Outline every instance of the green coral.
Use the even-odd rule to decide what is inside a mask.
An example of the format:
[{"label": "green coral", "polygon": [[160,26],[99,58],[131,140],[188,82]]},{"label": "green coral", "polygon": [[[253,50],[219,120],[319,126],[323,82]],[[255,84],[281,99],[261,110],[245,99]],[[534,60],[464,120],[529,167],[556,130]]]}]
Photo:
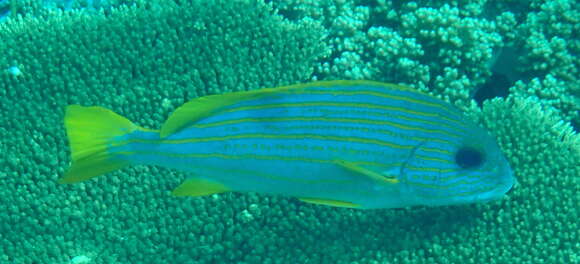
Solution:
[{"label": "green coral", "polygon": [[0,3],[0,23],[10,18],[31,16],[37,18],[46,18],[62,11],[68,11],[73,10],[78,11],[83,10],[83,12],[92,12],[98,10],[102,12],[109,12],[113,9],[121,6],[134,4],[139,1],[133,0],[54,0],[2,0]]},{"label": "green coral", "polygon": [[[218,252],[245,243],[251,234],[242,234],[238,241],[228,240],[228,245],[222,244],[223,219],[233,219],[232,199],[228,195],[194,201],[171,198],[167,193],[183,179],[183,175],[154,168],[138,168],[117,173],[87,184],[64,186],[54,183],[68,165],[65,137],[62,122],[64,107],[69,104],[100,105],[109,107],[142,125],[157,128],[171,111],[188,99],[210,93],[278,86],[306,80],[311,76],[317,58],[326,54],[326,47],[318,41],[324,36],[324,29],[313,21],[290,22],[275,14],[270,6],[259,1],[217,1],[144,1],[132,6],[124,6],[107,13],[92,14],[82,11],[59,13],[46,17],[31,16],[9,20],[1,25],[0,89],[2,130],[1,159],[2,194],[0,200],[5,209],[0,216],[0,262],[33,263],[63,263],[70,257],[85,255],[102,263],[134,263],[141,262],[162,263],[169,259],[244,259],[242,251],[214,256]],[[233,229],[236,233],[227,236],[240,236],[241,229]],[[20,74],[14,74],[14,67],[19,68]],[[248,207],[249,203],[242,203],[240,207]]]},{"label": "green coral", "polygon": [[535,76],[541,76],[550,74],[559,79],[569,81],[578,80],[580,73],[580,58],[577,57],[580,52],[580,38],[578,38],[578,32],[580,32],[580,4],[576,1],[556,0],[554,1],[536,1],[531,4],[532,11],[528,14],[524,23],[519,26],[521,37],[522,45],[525,50],[525,56],[522,56],[522,71]]},{"label": "green coral", "polygon": [[580,83],[560,80],[548,73],[543,80],[536,78],[533,79],[528,82],[519,81],[510,89],[510,93],[514,95],[514,97],[527,98],[540,102],[545,107],[550,107],[563,121],[572,122],[576,124],[580,124]]},{"label": "green coral", "polygon": [[[500,263],[510,261],[516,263],[578,263],[578,231],[580,227],[577,220],[580,215],[578,208],[580,201],[579,191],[580,163],[580,137],[568,123],[562,121],[559,115],[542,105],[541,101],[513,96],[506,99],[496,99],[486,103],[483,109],[483,123],[497,135],[498,140],[504,149],[517,173],[520,186],[517,187],[510,199],[510,206],[501,210],[496,222],[503,235],[512,246],[511,258],[504,261],[494,260]],[[525,241],[537,241],[530,246]]]},{"label": "green coral", "polygon": [[[397,1],[313,0],[273,1],[270,5],[258,0],[160,1],[135,1],[134,5],[93,13],[77,10],[11,19],[0,25],[0,111],[0,154],[0,263],[64,263],[89,257],[93,263],[484,263],[574,263],[580,262],[578,239],[580,152],[580,137],[568,123],[578,119],[578,77],[567,74],[576,68],[574,22],[570,20],[578,10],[575,1],[446,1]],[[369,78],[410,84],[457,104],[494,134],[516,172],[518,183],[505,200],[465,206],[364,211],[309,205],[285,197],[232,193],[189,199],[171,197],[169,193],[185,176],[163,168],[138,166],[72,186],[55,184],[69,162],[62,120],[64,106],[71,103],[107,106],[144,126],[157,128],[170,112],[188,99],[202,95],[283,85],[312,79]],[[562,58],[552,58],[527,52],[517,59],[527,63],[518,66],[522,78],[512,86],[508,98],[487,100],[480,109],[470,97],[488,77],[497,49],[508,44],[526,52],[537,45],[551,45],[551,40],[565,39]],[[532,43],[531,37],[542,33],[547,42]],[[556,27],[544,24],[553,20],[563,24]]]},{"label": "green coral", "polygon": [[541,101],[543,105],[553,107],[563,120],[572,122],[577,128],[580,124],[580,55],[580,39],[577,34],[580,30],[580,4],[576,1],[556,0],[554,1],[531,1],[529,11],[524,22],[517,26],[518,37],[513,39],[512,44],[520,49],[518,56],[519,63],[516,68],[524,80],[517,82],[510,92],[523,97],[531,97]]},{"label": "green coral", "polygon": [[[329,28],[328,44],[333,47],[330,58],[322,63],[315,74],[317,79],[372,79],[407,84],[454,102],[459,106],[467,106],[471,97],[478,87],[484,83],[491,73],[488,66],[494,55],[494,51],[503,46],[502,37],[499,33],[499,27],[505,28],[510,26],[508,19],[504,18],[499,25],[494,21],[481,16],[485,0],[465,4],[456,2],[432,1],[404,2],[394,1],[335,1],[331,0],[319,1],[296,1],[288,0],[277,4],[284,14],[293,14],[289,17],[307,17],[319,20]],[[500,17],[506,16],[501,12]]]}]

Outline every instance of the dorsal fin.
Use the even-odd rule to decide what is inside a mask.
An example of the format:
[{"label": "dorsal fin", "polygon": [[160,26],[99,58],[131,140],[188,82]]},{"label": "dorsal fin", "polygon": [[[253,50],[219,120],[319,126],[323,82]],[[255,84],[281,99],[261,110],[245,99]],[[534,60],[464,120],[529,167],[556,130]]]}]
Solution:
[{"label": "dorsal fin", "polygon": [[350,86],[363,85],[384,87],[388,89],[408,90],[413,91],[412,88],[391,84],[372,81],[358,80],[349,81],[347,80],[337,80],[335,81],[320,81],[303,84],[298,84],[273,88],[268,88],[249,91],[236,92],[216,95],[212,95],[196,98],[191,100],[178,108],[171,114],[162,127],[160,131],[160,137],[164,138],[199,120],[217,113],[223,108],[243,101],[257,98],[291,90],[298,90],[313,87],[327,87]]},{"label": "dorsal fin", "polygon": [[273,93],[272,88],[258,90],[206,96],[194,99],[186,103],[178,108],[171,114],[162,127],[160,131],[160,137],[163,138],[178,131],[187,125],[214,114],[225,107],[239,102],[267,95]]}]

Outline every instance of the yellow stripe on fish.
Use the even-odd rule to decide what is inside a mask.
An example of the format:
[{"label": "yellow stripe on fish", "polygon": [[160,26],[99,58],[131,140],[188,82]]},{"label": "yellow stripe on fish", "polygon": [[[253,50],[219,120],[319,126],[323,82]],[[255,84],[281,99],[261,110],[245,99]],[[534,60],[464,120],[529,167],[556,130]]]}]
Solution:
[{"label": "yellow stripe on fish", "polygon": [[[132,139],[119,141],[112,144],[112,146],[119,147],[129,144],[136,143],[151,143],[155,142],[165,144],[176,144],[195,143],[217,141],[225,141],[249,138],[272,139],[314,139],[337,142],[346,142],[378,145],[398,149],[412,149],[413,145],[398,145],[390,142],[371,139],[350,137],[323,136],[319,135],[311,134],[287,135],[256,134],[242,134],[238,135],[235,135],[219,137],[210,137],[179,139],[165,139],[158,141],[147,139]],[[428,152],[432,152],[440,154],[450,154],[450,152],[443,149],[429,148],[422,148]],[[436,158],[432,158],[432,160],[436,160]]]},{"label": "yellow stripe on fish", "polygon": [[247,118],[221,121],[210,123],[192,125],[192,127],[199,128],[205,128],[214,126],[218,126],[235,124],[253,122],[278,122],[301,121],[306,122],[319,121],[333,123],[341,123],[345,124],[349,123],[362,124],[369,124],[390,126],[405,130],[415,130],[427,133],[439,133],[444,134],[450,137],[460,137],[451,133],[450,133],[443,130],[429,129],[413,126],[409,126],[387,121],[381,121],[365,119],[345,118],[333,118],[311,117],[306,118],[304,117],[269,117],[265,118]]},{"label": "yellow stripe on fish", "polygon": [[401,107],[394,107],[381,105],[354,103],[313,102],[307,103],[293,103],[273,104],[261,105],[247,106],[229,109],[223,112],[231,112],[249,110],[263,110],[273,108],[305,107],[311,108],[314,107],[328,106],[343,107],[347,107],[355,109],[372,109],[389,111],[391,115],[395,115],[399,118],[407,120],[411,120],[428,124],[437,124],[431,121],[425,120],[427,119],[414,118],[402,115],[400,113],[408,114],[413,116],[417,116],[431,118],[438,118],[446,121],[452,124],[440,123],[438,125],[449,127],[461,127],[463,124],[453,119],[442,116],[432,113],[415,111]]}]

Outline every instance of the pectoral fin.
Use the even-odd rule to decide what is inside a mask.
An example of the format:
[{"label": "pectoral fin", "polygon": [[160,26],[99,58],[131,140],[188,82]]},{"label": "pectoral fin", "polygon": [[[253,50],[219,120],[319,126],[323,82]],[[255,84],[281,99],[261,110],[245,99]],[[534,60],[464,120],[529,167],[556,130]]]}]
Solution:
[{"label": "pectoral fin", "polygon": [[231,191],[227,187],[222,184],[204,179],[198,178],[192,178],[188,179],[172,191],[172,194],[176,196],[204,196]]},{"label": "pectoral fin", "polygon": [[368,178],[378,183],[383,184],[395,184],[400,181],[395,177],[390,175],[384,175],[373,171],[363,167],[351,162],[345,161],[339,160],[341,161],[336,161],[336,164],[352,172]]},{"label": "pectoral fin", "polygon": [[360,208],[360,205],[349,202],[336,200],[332,200],[315,198],[297,198],[300,200],[304,202],[309,203],[323,205],[338,207],[353,208]]}]

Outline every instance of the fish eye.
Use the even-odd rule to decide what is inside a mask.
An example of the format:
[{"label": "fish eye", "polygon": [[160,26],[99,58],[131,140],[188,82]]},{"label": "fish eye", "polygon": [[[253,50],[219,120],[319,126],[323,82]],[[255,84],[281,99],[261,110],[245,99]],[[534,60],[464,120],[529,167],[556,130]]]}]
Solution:
[{"label": "fish eye", "polygon": [[482,152],[472,147],[461,147],[457,152],[455,155],[455,161],[458,166],[464,169],[468,169],[473,168],[480,166],[483,162],[484,160],[484,156]]}]

